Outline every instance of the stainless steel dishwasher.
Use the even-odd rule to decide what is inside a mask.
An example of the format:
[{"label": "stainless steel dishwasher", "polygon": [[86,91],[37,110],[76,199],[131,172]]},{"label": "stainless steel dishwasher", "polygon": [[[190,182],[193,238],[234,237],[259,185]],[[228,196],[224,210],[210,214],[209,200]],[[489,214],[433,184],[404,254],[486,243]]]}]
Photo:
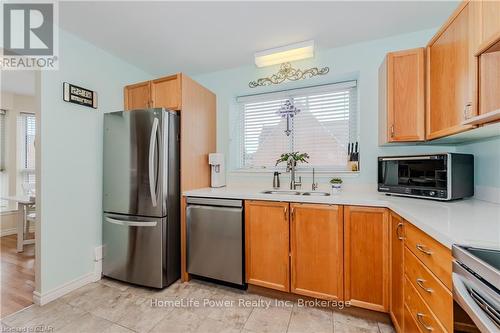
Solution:
[{"label": "stainless steel dishwasher", "polygon": [[235,284],[244,287],[243,262],[243,200],[188,197],[186,214],[187,226],[187,273]]}]

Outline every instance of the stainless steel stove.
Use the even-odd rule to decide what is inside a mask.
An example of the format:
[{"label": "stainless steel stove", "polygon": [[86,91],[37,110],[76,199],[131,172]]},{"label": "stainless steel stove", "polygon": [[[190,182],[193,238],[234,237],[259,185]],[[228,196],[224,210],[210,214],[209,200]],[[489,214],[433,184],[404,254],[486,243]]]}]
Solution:
[{"label": "stainless steel stove", "polygon": [[500,332],[500,249],[489,249],[466,246],[453,245],[453,289],[454,299],[467,314],[481,332]]}]

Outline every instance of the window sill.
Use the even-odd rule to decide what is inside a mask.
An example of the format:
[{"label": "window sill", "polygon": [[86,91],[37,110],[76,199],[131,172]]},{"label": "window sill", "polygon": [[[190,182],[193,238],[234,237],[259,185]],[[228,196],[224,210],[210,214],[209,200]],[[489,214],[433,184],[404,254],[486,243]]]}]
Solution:
[{"label": "window sill", "polygon": [[[246,174],[250,175],[255,174],[272,174],[275,172],[286,173],[285,169],[235,169],[227,172],[230,174],[235,174],[242,175]],[[333,175],[353,176],[355,177],[359,175],[360,171],[337,170],[315,169],[315,174],[326,175],[324,174]],[[312,168],[308,169],[296,169],[296,174],[312,173]]]}]

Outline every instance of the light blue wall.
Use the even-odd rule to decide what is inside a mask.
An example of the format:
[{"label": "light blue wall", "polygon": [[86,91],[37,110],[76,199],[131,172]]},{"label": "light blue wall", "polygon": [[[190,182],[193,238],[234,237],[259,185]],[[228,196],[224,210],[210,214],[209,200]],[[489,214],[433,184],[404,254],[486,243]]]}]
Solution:
[{"label": "light blue wall", "polygon": [[[217,145],[219,152],[225,152],[229,170],[234,167],[237,156],[233,153],[235,149],[231,145],[231,138],[237,135],[237,129],[234,125],[232,116],[237,110],[235,98],[242,95],[253,94],[306,86],[330,83],[354,79],[358,79],[358,86],[360,121],[359,125],[361,160],[361,173],[357,176],[346,176],[345,181],[355,183],[376,183],[376,156],[387,154],[407,154],[431,152],[454,151],[454,147],[424,146],[414,146],[378,147],[378,70],[387,52],[398,50],[424,46],[434,33],[435,29],[423,31],[326,50],[319,50],[314,59],[295,62],[294,66],[301,68],[330,66],[329,74],[297,82],[282,84],[277,86],[252,89],[248,87],[248,82],[258,78],[267,76],[277,71],[278,66],[263,68],[256,68],[252,63],[253,59],[247,59],[250,65],[243,67],[217,72],[194,76],[196,80],[217,94]],[[263,175],[234,173],[229,173],[228,182],[253,181],[259,180],[269,182],[272,177],[268,174]],[[322,181],[326,181],[331,175],[324,175]]]},{"label": "light blue wall", "polygon": [[[93,271],[94,248],[101,243],[102,203],[102,131],[103,113],[123,109],[123,85],[151,78],[150,75],[86,42],[60,29],[59,42],[59,71],[42,71],[41,82],[41,141],[39,145],[41,152],[41,230],[41,292],[44,293]],[[67,103],[62,100],[62,82],[69,82],[96,91],[98,95],[98,108],[94,109]]]},{"label": "light blue wall", "polygon": [[457,149],[458,152],[475,154],[475,182],[476,186],[487,187],[493,187],[500,188],[500,138],[496,138],[458,146]]}]

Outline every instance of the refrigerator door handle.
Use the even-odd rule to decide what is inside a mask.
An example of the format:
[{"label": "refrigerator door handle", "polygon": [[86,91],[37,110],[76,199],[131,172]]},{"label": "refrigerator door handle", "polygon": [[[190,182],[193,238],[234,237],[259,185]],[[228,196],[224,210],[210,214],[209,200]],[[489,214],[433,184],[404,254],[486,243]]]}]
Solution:
[{"label": "refrigerator door handle", "polygon": [[154,227],[157,225],[157,221],[147,221],[149,222],[143,221],[128,221],[120,220],[108,217],[106,217],[106,221],[110,223],[116,224],[124,226],[129,226],[129,227],[133,226],[142,227]]},{"label": "refrigerator door handle", "polygon": [[154,159],[155,161],[156,142],[158,127],[159,123],[158,118],[154,118],[150,137],[149,152],[149,181],[150,193],[153,207],[157,207],[156,183],[155,170]]}]

